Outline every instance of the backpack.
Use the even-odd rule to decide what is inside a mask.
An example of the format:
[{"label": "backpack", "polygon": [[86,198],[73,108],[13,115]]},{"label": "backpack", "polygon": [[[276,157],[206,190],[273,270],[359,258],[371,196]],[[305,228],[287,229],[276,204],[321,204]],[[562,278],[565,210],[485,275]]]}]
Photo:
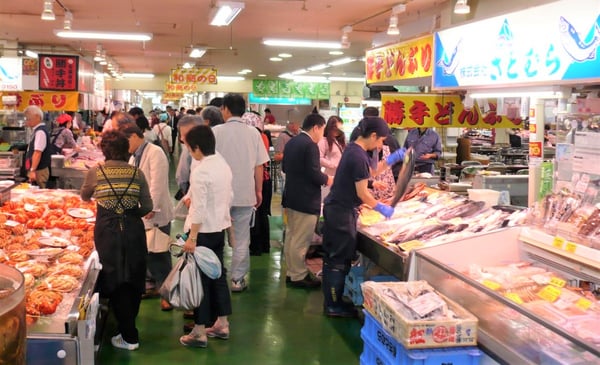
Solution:
[{"label": "backpack", "polygon": [[161,146],[167,156],[169,156],[170,152],[170,148],[168,142],[165,138],[163,138],[163,127],[162,129],[160,125],[158,127],[159,131],[158,136],[158,145]]}]

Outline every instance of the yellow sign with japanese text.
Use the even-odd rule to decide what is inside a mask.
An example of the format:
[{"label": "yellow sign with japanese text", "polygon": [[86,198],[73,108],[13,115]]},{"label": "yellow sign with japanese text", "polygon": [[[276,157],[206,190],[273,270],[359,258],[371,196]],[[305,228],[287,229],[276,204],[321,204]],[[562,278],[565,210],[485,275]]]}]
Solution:
[{"label": "yellow sign with japanese text", "polygon": [[197,92],[199,89],[199,85],[201,84],[195,83],[176,83],[166,82],[164,91],[168,93],[178,93],[180,94]]},{"label": "yellow sign with japanese text", "polygon": [[433,35],[423,37],[400,43],[383,47],[373,49],[366,52],[365,62],[367,83],[375,83],[389,81],[401,80],[432,76],[433,42]]},{"label": "yellow sign with japanese text", "polygon": [[497,104],[492,100],[487,101],[488,105],[487,112],[484,113],[475,101],[473,107],[468,109],[464,107],[459,95],[449,94],[424,94],[392,93],[382,93],[382,116],[391,127],[400,128],[433,127],[482,128],[522,128],[523,120],[518,117],[513,119],[497,114]]},{"label": "yellow sign with japanese text", "polygon": [[[6,92],[0,93],[0,96],[15,95],[17,99],[17,110],[22,111],[28,106],[35,105],[39,107],[44,111],[77,111],[79,108],[79,92],[63,91],[41,91],[27,92]],[[0,109],[5,108],[0,97]]]},{"label": "yellow sign with japanese text", "polygon": [[182,68],[172,69],[170,77],[170,82],[176,84],[186,84],[190,83],[205,84],[217,84],[217,68],[200,68],[194,67],[187,69]]}]

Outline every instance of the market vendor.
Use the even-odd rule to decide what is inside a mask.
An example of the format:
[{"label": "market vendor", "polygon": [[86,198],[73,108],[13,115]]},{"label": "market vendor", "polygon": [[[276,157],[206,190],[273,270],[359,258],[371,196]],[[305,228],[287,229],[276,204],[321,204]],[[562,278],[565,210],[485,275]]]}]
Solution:
[{"label": "market vendor", "polygon": [[419,173],[426,172],[433,174],[435,161],[441,157],[442,152],[440,136],[431,128],[419,127],[409,131],[404,144],[404,148],[412,147],[416,156],[415,171]]},{"label": "market vendor", "polygon": [[[353,305],[342,301],[345,279],[350,269],[351,261],[355,254],[356,246],[358,209],[361,204],[365,204],[388,218],[393,215],[394,209],[376,200],[368,190],[368,181],[371,175],[370,166],[370,160],[367,151],[382,148],[383,142],[390,132],[388,125],[384,120],[378,117],[367,117],[360,121],[363,127],[357,139],[346,147],[339,164],[330,193],[325,200],[323,211],[324,218],[323,239],[323,247],[325,254],[323,259],[322,284],[324,296],[324,315],[331,317],[352,317],[357,315]],[[386,164],[392,166],[404,158],[405,149],[399,149],[387,157]]]},{"label": "market vendor", "polygon": [[69,148],[74,149],[78,151],[79,148],[74,138],[73,132],[71,130],[73,122],[71,115],[64,113],[57,117],[56,121],[58,125],[58,128],[54,129],[50,138],[51,143],[55,146],[56,150],[62,152],[63,148]]}]

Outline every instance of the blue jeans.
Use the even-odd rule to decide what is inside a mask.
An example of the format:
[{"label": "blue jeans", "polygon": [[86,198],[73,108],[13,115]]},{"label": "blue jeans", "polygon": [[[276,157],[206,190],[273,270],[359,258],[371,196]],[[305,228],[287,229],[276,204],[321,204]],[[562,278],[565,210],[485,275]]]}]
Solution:
[{"label": "blue jeans", "polygon": [[250,239],[250,234],[251,222],[254,210],[252,206],[241,207],[237,206],[232,206],[230,212],[234,234],[234,244],[232,249],[231,272],[231,279],[237,281],[243,279],[250,269],[250,257],[249,253]]}]

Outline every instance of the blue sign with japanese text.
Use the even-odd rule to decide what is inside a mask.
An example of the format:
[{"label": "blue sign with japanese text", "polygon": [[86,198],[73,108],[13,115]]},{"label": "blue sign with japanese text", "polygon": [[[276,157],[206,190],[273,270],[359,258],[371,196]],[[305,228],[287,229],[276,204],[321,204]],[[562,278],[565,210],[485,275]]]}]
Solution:
[{"label": "blue sign with japanese text", "polygon": [[433,89],[491,86],[526,85],[547,85],[564,84],[570,81],[585,82],[600,78],[600,56],[597,51],[600,44],[600,0],[582,0],[572,1],[561,1],[441,31],[434,35],[435,60],[433,76]]}]

